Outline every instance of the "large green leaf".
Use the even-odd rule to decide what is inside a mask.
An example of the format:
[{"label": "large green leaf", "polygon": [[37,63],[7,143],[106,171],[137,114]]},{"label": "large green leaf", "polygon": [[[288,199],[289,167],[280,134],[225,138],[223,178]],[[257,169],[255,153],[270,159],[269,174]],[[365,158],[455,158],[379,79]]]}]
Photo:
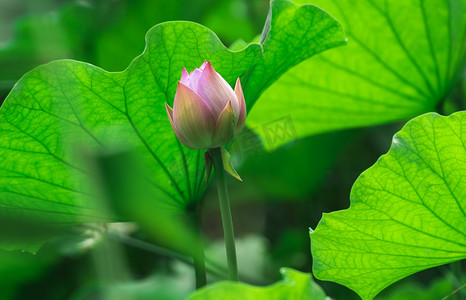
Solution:
[{"label": "large green leaf", "polygon": [[418,271],[466,258],[466,112],[459,112],[448,117],[444,117],[434,113],[426,114],[412,120],[394,137],[391,149],[357,179],[351,192],[351,204],[349,209],[324,215],[315,231],[311,233],[311,245],[314,262],[313,271],[318,279],[335,281],[354,290],[364,299],[371,299],[379,292],[392,283]]},{"label": "large green leaf", "polygon": [[[208,59],[220,74],[231,84],[240,76],[248,71],[249,91],[258,91],[272,81],[294,63],[299,62],[299,56],[290,56],[291,62],[283,58],[273,61],[270,54],[261,61],[262,47],[258,44],[252,44],[240,51],[234,52],[224,47],[214,33],[205,27],[189,22],[167,22],[154,27],[146,36],[146,49],[124,72],[110,73],[89,64],[67,60],[57,61],[40,67],[28,73],[16,84],[0,110],[0,155],[4,158],[0,162],[0,215],[23,217],[65,223],[80,221],[98,222],[108,220],[108,216],[101,210],[96,202],[95,188],[90,185],[89,168],[80,157],[82,153],[119,146],[136,148],[147,169],[148,177],[154,191],[145,191],[171,211],[179,213],[199,199],[203,192],[203,166],[202,151],[188,150],[177,140],[168,121],[164,106],[164,102],[172,103],[182,67],[192,70]],[[308,31],[300,33],[297,38],[305,38],[315,24],[320,31],[330,28],[325,37],[342,41],[343,36],[339,24],[319,9],[304,10],[287,1],[277,0],[272,3],[272,7],[282,7],[286,2],[286,9],[275,10],[271,30],[267,35],[270,43],[281,44],[294,42],[295,36],[282,34],[274,28],[286,28],[290,22],[305,25]],[[333,44],[295,44],[297,53],[311,53],[314,46],[320,52]],[[266,65],[272,75],[266,76],[258,71]],[[325,23],[313,23],[314,17],[326,19]],[[248,106],[252,105],[254,98],[248,97]],[[282,12],[287,18],[280,18]]]},{"label": "large green leaf", "polygon": [[[346,46],[333,49],[304,62],[290,70],[268,89],[249,116],[247,123],[252,127],[289,115],[293,121],[298,137],[339,129],[373,125],[410,118],[433,110],[437,104],[448,96],[465,67],[466,0],[436,0],[432,1],[412,0],[407,1],[387,0],[300,0],[301,3],[311,3],[320,7],[334,16],[341,22],[349,40]],[[289,136],[274,147],[293,139]],[[265,138],[265,133],[257,131]]]},{"label": "large green leaf", "polygon": [[223,299],[227,300],[240,299],[248,300],[265,299],[270,300],[279,299],[296,300],[300,299],[319,300],[323,300],[327,299],[324,292],[321,287],[314,282],[309,274],[304,273],[288,268],[281,268],[283,280],[274,284],[264,287],[259,287],[237,282],[226,281],[212,284],[193,293],[189,298],[190,300],[203,299]]},{"label": "large green leaf", "polygon": [[79,158],[79,150],[110,148],[116,144],[137,148],[147,167],[154,190],[153,198],[170,206],[176,211],[183,211],[188,204],[200,196],[202,188],[202,153],[184,148],[175,137],[167,118],[164,102],[172,103],[183,65],[190,70],[208,59],[228,82],[232,83],[260,58],[261,50],[260,45],[254,44],[239,52],[232,52],[223,46],[213,32],[198,24],[187,22],[171,22],[156,26],[146,35],[147,45],[145,52],[133,61],[128,69],[120,73],[110,73],[88,64],[74,61],[57,61],[40,67],[28,73],[15,86],[0,110],[0,126],[1,130],[0,151],[2,158],[0,165],[0,206],[3,214],[17,214],[21,216],[33,216],[53,222],[66,222],[83,221],[98,221],[103,217],[101,212],[96,210],[95,196],[90,185],[87,167]]}]

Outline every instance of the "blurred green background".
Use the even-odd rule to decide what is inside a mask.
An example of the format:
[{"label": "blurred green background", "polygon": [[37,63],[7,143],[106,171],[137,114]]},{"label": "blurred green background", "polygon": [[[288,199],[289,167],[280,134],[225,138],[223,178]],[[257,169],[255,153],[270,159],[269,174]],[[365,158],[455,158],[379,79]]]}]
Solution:
[{"label": "blurred green background", "polygon": [[[232,147],[233,160],[244,181],[240,183],[233,180],[229,182],[234,221],[238,244],[239,267],[244,278],[254,284],[269,284],[280,279],[278,269],[284,266],[310,273],[312,261],[309,248],[308,227],[315,228],[323,212],[328,212],[349,207],[350,189],[356,178],[388,150],[393,134],[400,129],[403,122],[376,127],[333,132],[295,141],[271,153],[263,151],[260,144],[252,142],[247,149],[241,146],[242,138]],[[110,71],[122,71],[144,48],[144,34],[155,24],[172,20],[187,20],[200,23],[213,30],[227,47],[239,40],[250,41],[260,34],[268,12],[268,0],[181,0],[159,1],[137,0],[99,0],[77,1],[51,0],[0,0],[0,101],[4,99],[15,82],[25,73],[37,66],[55,59],[68,58],[88,62]],[[97,299],[106,293],[98,284],[106,275],[101,261],[106,261],[122,274],[131,274],[137,281],[134,285],[111,287],[120,294],[135,292],[140,299],[176,299],[184,297],[194,286],[194,272],[189,264],[160,254],[159,250],[144,242],[147,236],[130,223],[104,229],[115,234],[116,239],[103,239],[95,228],[77,227],[51,240],[36,254],[0,251],[0,299]],[[376,299],[441,299],[451,291],[448,267],[440,267],[416,274],[397,283],[379,295]],[[209,244],[207,257],[218,264],[223,262],[222,233],[215,185],[211,185],[202,202],[201,227]],[[355,293],[342,286],[328,282],[319,282],[329,296],[338,299],[358,299]]]}]

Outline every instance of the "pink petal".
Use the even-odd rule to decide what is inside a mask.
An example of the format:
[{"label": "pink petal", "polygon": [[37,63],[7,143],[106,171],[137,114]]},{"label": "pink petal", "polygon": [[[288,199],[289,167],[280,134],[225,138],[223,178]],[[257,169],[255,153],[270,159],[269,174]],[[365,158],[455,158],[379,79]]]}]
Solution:
[{"label": "pink petal", "polygon": [[174,124],[173,115],[173,111],[171,107],[166,103],[165,104],[170,123],[175,133],[175,134],[180,141],[182,143],[187,147],[193,149],[194,146],[187,140],[184,138],[177,128],[175,122]]},{"label": "pink petal", "polygon": [[236,129],[236,117],[233,111],[231,102],[228,103],[221,113],[217,120],[214,134],[212,143],[213,147],[218,147],[223,146],[227,144],[234,138]]},{"label": "pink petal", "polygon": [[199,80],[196,92],[209,105],[213,112],[215,117],[218,117],[229,101],[231,101],[232,108],[236,116],[240,115],[239,114],[239,104],[233,90],[230,86],[213,68],[209,62],[207,62]]},{"label": "pink petal", "polygon": [[246,113],[246,106],[243,91],[241,85],[239,77],[236,82],[235,90],[234,90],[239,103],[239,107],[240,107],[239,111],[239,115],[236,127],[236,135],[237,135],[241,132],[243,128],[245,123]]},{"label": "pink petal", "polygon": [[194,91],[197,91],[198,89],[198,83],[201,76],[202,72],[200,69],[196,68],[194,71],[189,74],[188,84],[184,84]]},{"label": "pink petal", "polygon": [[199,69],[202,70],[200,71],[204,70],[204,69],[208,62],[206,61],[205,60]]},{"label": "pink petal", "polygon": [[183,67],[182,74],[180,81],[181,82],[184,84],[189,86],[188,81],[189,83],[189,74],[186,69],[187,68]]},{"label": "pink petal", "polygon": [[179,81],[175,98],[173,110],[174,112],[174,122],[179,131],[185,139],[189,141],[195,148],[193,149],[202,149],[210,147],[215,126],[215,120],[212,111],[199,95]]}]

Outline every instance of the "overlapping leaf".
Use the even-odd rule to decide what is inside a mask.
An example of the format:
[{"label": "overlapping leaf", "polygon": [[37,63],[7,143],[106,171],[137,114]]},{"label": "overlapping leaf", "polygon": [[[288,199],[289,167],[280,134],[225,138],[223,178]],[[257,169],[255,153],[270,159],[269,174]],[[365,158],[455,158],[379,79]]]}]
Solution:
[{"label": "overlapping leaf", "polygon": [[466,112],[459,112],[448,117],[440,116],[434,113],[425,114],[409,122],[394,138],[391,148],[388,153],[380,158],[376,164],[362,174],[354,184],[351,194],[351,204],[349,209],[324,215],[316,229],[311,235],[311,245],[314,262],[313,271],[318,279],[335,281],[354,290],[364,299],[371,299],[384,288],[398,280],[419,271],[466,258]]},{"label": "overlapping leaf", "polygon": [[344,44],[346,40],[345,35],[340,24],[331,16],[319,8],[311,5],[305,5],[299,6],[287,0],[276,0],[271,2],[270,10],[260,41],[263,46],[264,51],[262,60],[251,69],[245,76],[245,86],[244,90],[245,94],[245,98],[249,105],[248,110],[250,109],[262,92],[290,68],[302,61],[316,54],[333,47],[339,46]]},{"label": "overlapping leaf", "polygon": [[[432,1],[412,0],[407,1],[365,0],[348,1],[336,0],[301,0],[300,3],[310,3],[320,7],[334,16],[341,22],[349,40],[346,46],[333,49],[304,62],[289,71],[264,93],[248,119],[249,126],[254,127],[289,114],[293,121],[294,127],[300,137],[333,130],[378,124],[410,118],[435,109],[436,105],[448,96],[465,67],[466,7],[466,0],[436,0]],[[276,147],[294,138],[289,135],[271,148]],[[265,138],[265,132],[257,131]]]},{"label": "overlapping leaf", "polygon": [[200,299],[223,299],[227,300],[240,299],[248,300],[263,299],[271,300],[278,299],[296,300],[300,299],[319,300],[323,300],[327,299],[322,288],[313,281],[310,275],[288,268],[281,268],[283,280],[272,285],[264,287],[257,287],[242,283],[225,281],[210,285],[192,294],[189,298],[193,300]]}]

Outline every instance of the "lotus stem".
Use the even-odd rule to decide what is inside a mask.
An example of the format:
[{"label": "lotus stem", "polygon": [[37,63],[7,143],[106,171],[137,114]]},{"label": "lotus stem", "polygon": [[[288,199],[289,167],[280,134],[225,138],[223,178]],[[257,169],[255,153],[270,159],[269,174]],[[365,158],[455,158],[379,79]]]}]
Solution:
[{"label": "lotus stem", "polygon": [[214,166],[219,198],[220,209],[222,218],[222,223],[223,227],[226,250],[229,280],[234,281],[239,281],[235,244],[234,231],[230,206],[229,198],[221,152],[221,148],[212,148],[210,151]]}]

